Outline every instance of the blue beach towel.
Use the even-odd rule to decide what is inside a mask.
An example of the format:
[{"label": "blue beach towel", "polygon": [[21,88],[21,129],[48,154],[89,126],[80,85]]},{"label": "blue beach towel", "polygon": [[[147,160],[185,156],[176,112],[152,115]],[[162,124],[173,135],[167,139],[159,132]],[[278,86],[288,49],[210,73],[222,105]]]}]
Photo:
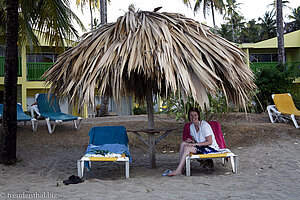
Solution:
[{"label": "blue beach towel", "polygon": [[129,149],[123,144],[110,144],[96,145],[90,144],[87,149],[87,150],[84,155],[86,156],[93,155],[100,155],[105,156],[112,153],[117,154],[123,155],[122,154],[124,153],[126,157],[129,157],[129,161],[131,162],[131,156],[129,152]]},{"label": "blue beach towel", "polygon": [[[99,155],[105,155],[111,153],[121,154],[125,153],[125,155],[129,157],[129,161],[131,162],[131,156],[129,152],[128,145],[129,140],[128,137],[126,129],[124,126],[97,126],[99,127],[94,127],[90,130],[88,134],[89,136],[89,145],[85,154],[86,155],[90,154]],[[89,168],[87,162],[85,162],[86,167]]]}]

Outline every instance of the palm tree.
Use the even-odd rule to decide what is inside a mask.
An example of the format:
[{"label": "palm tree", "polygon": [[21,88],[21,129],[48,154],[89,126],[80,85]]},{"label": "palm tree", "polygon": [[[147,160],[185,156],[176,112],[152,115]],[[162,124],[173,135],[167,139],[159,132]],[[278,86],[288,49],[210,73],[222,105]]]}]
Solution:
[{"label": "palm tree", "polygon": [[[282,5],[284,9],[285,8],[291,9],[292,8],[287,5],[287,4],[291,3],[290,2],[286,0],[282,1]],[[273,3],[272,3],[267,6],[272,6],[272,11],[275,12],[276,12],[277,8],[276,10],[276,4],[277,6],[276,0],[273,0]]]},{"label": "palm tree", "polygon": [[[78,38],[78,33],[72,24],[72,20],[78,23],[81,28],[84,29],[82,22],[70,8],[69,4],[69,0],[55,0],[51,1],[37,0],[20,0],[19,7],[20,7],[19,28],[19,40],[20,44],[25,44],[26,42],[31,46],[39,46],[37,34],[45,39],[50,45],[62,46],[66,46],[64,39],[70,40]],[[37,31],[38,33],[34,32]]]},{"label": "palm tree", "polygon": [[262,22],[258,25],[260,26],[260,39],[263,40],[271,38],[276,36],[276,21],[274,19],[275,15],[273,11],[268,12],[268,10],[261,19],[259,16],[258,21]]},{"label": "palm tree", "polygon": [[5,70],[4,93],[4,108],[3,127],[1,137],[1,162],[9,164],[15,162],[16,144],[16,131],[17,127],[16,118],[17,82],[17,73],[18,61],[17,63],[18,50],[17,43],[21,46],[29,45],[30,47],[39,46],[38,38],[37,34],[51,45],[62,46],[66,45],[63,39],[72,39],[78,36],[78,33],[72,25],[72,18],[83,28],[83,26],[79,19],[69,8],[69,0],[54,0],[50,1],[38,0],[7,0],[5,4],[5,0],[0,0],[0,14],[1,18],[0,23],[0,34],[6,29],[6,41]]},{"label": "palm tree", "polygon": [[[223,0],[196,0],[194,7],[194,13],[198,12],[200,10],[201,4],[202,2],[203,12],[204,18],[206,18],[206,13],[210,11],[211,10],[213,22],[214,27],[216,27],[215,20],[215,10],[219,12],[221,15],[223,12],[223,11],[225,8]],[[187,5],[188,6],[190,6],[190,1],[188,0],[183,0],[183,3]]]},{"label": "palm tree", "polygon": [[90,14],[91,26],[91,30],[93,30],[94,26],[94,21],[93,14],[92,10],[96,8],[98,3],[98,0],[76,0],[77,7],[78,6],[80,6],[82,10],[86,5],[87,3],[89,6]]},{"label": "palm tree", "polygon": [[[100,114],[101,117],[106,116],[108,116],[109,112],[108,108],[109,102],[109,97],[106,95],[102,95],[101,97]],[[103,25],[107,23],[107,0],[100,0],[100,16],[101,20],[100,24]]]},{"label": "palm tree", "polygon": [[[80,3],[81,8],[85,7],[87,2],[89,4],[91,19],[91,30],[93,30],[94,19],[93,18],[92,12],[92,8],[95,8],[95,5],[99,5],[100,9],[100,25],[97,27],[101,27],[102,25],[107,23],[107,0],[76,0],[77,5],[79,5]],[[108,114],[108,109],[109,99],[106,95],[101,97],[100,116],[107,116]]]},{"label": "palm tree", "polygon": [[235,36],[235,32],[236,22],[238,21],[239,15],[240,15],[238,10],[241,3],[237,3],[236,0],[226,0],[227,2],[226,6],[225,4],[226,12],[224,16],[225,17],[230,21],[232,28],[232,37],[234,43],[236,40]]},{"label": "palm tree", "polygon": [[107,0],[99,0],[100,2],[100,20],[101,18],[100,23],[100,24],[104,24],[107,23]]},{"label": "palm tree", "polygon": [[260,30],[260,26],[257,24],[255,19],[253,19],[247,22],[245,27],[242,31],[243,37],[243,42],[257,42],[259,39],[258,34]]},{"label": "palm tree", "polygon": [[292,14],[287,16],[290,20],[294,20],[293,21],[289,23],[292,24],[289,26],[292,26],[288,29],[292,29],[288,31],[290,32],[292,31],[299,30],[300,28],[300,5],[298,8],[294,8],[292,11]]},{"label": "palm tree", "polygon": [[17,99],[17,80],[18,58],[18,48],[17,44],[18,38],[18,0],[6,0],[6,31],[5,35],[6,41],[5,65],[4,94],[4,99],[3,118],[1,134],[0,163],[7,164],[12,164],[16,163],[17,123],[16,107]]},{"label": "palm tree", "polygon": [[240,15],[235,15],[231,20],[232,24],[233,22],[233,26],[235,33],[235,38],[234,42],[241,43],[242,43],[243,39],[243,31],[246,23],[245,20],[244,16]]},{"label": "palm tree", "polygon": [[230,41],[232,41],[232,30],[230,28],[230,24],[221,24],[221,27],[216,30],[217,34],[226,39]]},{"label": "palm tree", "polygon": [[278,62],[282,64],[286,63],[285,62],[285,57],[284,40],[284,34],[283,21],[282,6],[283,8],[282,1],[283,0],[277,0],[276,11],[276,17],[277,31],[278,49]]},{"label": "palm tree", "polygon": [[276,12],[276,21],[277,31],[278,49],[278,62],[283,64],[285,63],[285,59],[284,40],[284,35],[283,20],[283,16],[282,11],[283,7],[291,8],[290,7],[286,5],[290,3],[289,1],[275,0],[274,1],[272,4],[268,4],[274,7],[273,8]]},{"label": "palm tree", "polygon": [[[31,48],[39,46],[39,43],[37,34],[45,39],[50,45],[62,46],[66,46],[64,39],[70,40],[78,37],[78,33],[72,24],[72,20],[78,23],[81,28],[84,29],[84,27],[79,18],[73,13],[69,7],[69,0],[55,0],[51,1],[37,0],[19,0],[19,36],[18,40],[20,44],[28,44]],[[0,14],[1,18],[0,23],[0,34],[3,34],[5,27],[5,23],[6,17],[4,0],[0,0]]]}]

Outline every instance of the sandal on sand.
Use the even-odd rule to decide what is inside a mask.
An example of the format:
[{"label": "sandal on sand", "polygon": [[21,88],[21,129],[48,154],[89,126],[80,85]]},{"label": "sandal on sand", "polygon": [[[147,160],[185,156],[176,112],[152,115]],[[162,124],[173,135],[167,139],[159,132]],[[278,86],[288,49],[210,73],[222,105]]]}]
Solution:
[{"label": "sandal on sand", "polygon": [[173,171],[166,176],[171,177],[179,175],[183,175],[181,173],[179,174],[175,174],[175,171]]},{"label": "sandal on sand", "polygon": [[73,184],[77,184],[83,182],[84,180],[78,176],[73,175],[69,177],[68,180],[64,180],[63,183],[65,183],[65,185]]},{"label": "sandal on sand", "polygon": [[161,175],[165,176],[169,175],[172,171],[169,169],[168,169]]},{"label": "sandal on sand", "polygon": [[175,174],[169,174],[166,176],[171,177],[175,176]]},{"label": "sandal on sand", "polygon": [[179,174],[175,174],[171,172],[172,173],[170,173],[166,176],[171,177],[178,175]]}]

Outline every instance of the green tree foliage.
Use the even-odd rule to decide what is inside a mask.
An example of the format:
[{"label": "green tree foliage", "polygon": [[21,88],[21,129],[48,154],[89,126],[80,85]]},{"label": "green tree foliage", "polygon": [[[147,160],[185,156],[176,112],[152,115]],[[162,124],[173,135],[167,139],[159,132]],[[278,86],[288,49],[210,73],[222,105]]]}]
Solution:
[{"label": "green tree foliage", "polygon": [[[272,95],[272,94],[279,93],[288,93],[286,92],[292,93],[292,88],[294,77],[298,75],[294,71],[293,67],[289,67],[281,65],[274,66],[268,65],[270,66],[264,66],[254,69],[253,68],[255,75],[255,83],[258,87],[257,94],[256,94],[263,108],[259,107],[259,102],[257,102],[257,111],[260,112],[264,110],[269,105],[273,104]],[[283,69],[288,68],[285,70]]]},{"label": "green tree foliage", "polygon": [[[77,22],[84,31],[84,26],[77,16],[71,10],[69,6],[69,0],[54,0],[50,1],[38,0],[19,0],[19,43],[23,45],[26,41],[30,47],[39,46],[38,36],[43,37],[50,45],[62,46],[66,46],[64,39],[72,40],[78,37],[78,33],[71,22]],[[6,19],[5,6],[4,0],[0,0],[0,14],[3,18],[0,21],[0,34],[2,34],[5,29],[5,23]]]},{"label": "green tree foliage", "polygon": [[265,40],[276,36],[276,25],[275,14],[272,10],[271,12],[265,12],[264,16],[262,18],[260,17],[257,19],[262,23],[258,24],[260,25],[260,29],[259,33],[260,37],[261,40]]},{"label": "green tree foliage", "polygon": [[[258,17],[257,19],[253,19],[247,22],[239,11],[239,7],[240,3],[238,3],[234,0],[227,0],[225,6],[225,11],[224,18],[226,23],[221,25],[221,27],[212,32],[216,33],[230,41],[240,43],[251,43],[257,42],[277,36],[276,29],[276,21],[275,3],[271,4],[274,8],[270,11],[266,11],[262,17]],[[291,22],[285,23],[285,32],[291,32],[299,29],[300,25],[300,7],[299,7],[292,10],[292,13],[288,16]],[[281,1],[284,8],[289,8],[287,5],[290,1]],[[228,35],[231,34],[231,36]]]},{"label": "green tree foliage", "polygon": [[[225,6],[223,0],[196,0],[195,3],[195,4],[193,9],[195,14],[196,13],[201,9],[201,5],[202,3],[202,7],[204,18],[206,18],[207,13],[210,12],[211,12],[213,21],[213,25],[216,26],[215,23],[215,11],[217,11],[221,14],[222,14],[225,8]],[[183,3],[186,5],[191,7],[191,5],[190,0],[183,0]]]},{"label": "green tree foliage", "polygon": [[217,34],[226,39],[230,41],[232,41],[232,31],[230,27],[232,27],[228,24],[221,24],[221,27],[215,31]]},{"label": "green tree foliage", "polygon": [[256,21],[257,20],[253,19],[245,23],[245,27],[242,28],[241,37],[241,39],[240,39],[243,43],[258,42],[260,39],[259,35],[256,33],[259,33],[260,27],[256,22]]},{"label": "green tree foliage", "polygon": [[286,31],[289,32],[295,31],[300,29],[300,5],[298,8],[294,8],[292,11],[292,14],[287,17],[290,18],[288,19],[293,20],[293,21],[287,24]]},{"label": "green tree foliage", "polygon": [[135,104],[134,102],[133,110],[133,114],[136,115],[147,114],[147,107],[144,105],[147,103],[143,104]]},{"label": "green tree foliage", "polygon": [[186,121],[188,120],[188,115],[187,117],[188,110],[192,107],[199,107],[199,105],[194,102],[193,98],[189,97],[187,98],[186,102],[178,95],[173,94],[169,96],[169,98],[163,100],[163,113],[167,113],[173,115],[175,115],[175,119],[177,120],[182,119]]},{"label": "green tree foliage", "polygon": [[236,34],[238,31],[236,30],[238,26],[238,24],[241,20],[243,18],[240,13],[239,10],[240,3],[236,3],[238,2],[235,0],[227,0],[227,4],[225,5],[225,9],[226,11],[224,17],[224,18],[228,20],[230,25],[231,25],[232,29],[232,41],[235,42],[237,37]]},{"label": "green tree foliage", "polygon": [[[272,3],[267,6],[271,6],[272,8],[271,12],[272,10],[272,12],[276,12],[276,3],[277,5],[276,1],[278,0],[273,0],[273,3]],[[287,1],[282,1],[282,7],[285,8],[291,9],[292,8],[287,5],[291,2]]]},{"label": "green tree foliage", "polygon": [[241,43],[243,42],[244,29],[245,25],[244,17],[240,15],[237,15],[232,19],[231,20],[233,24],[232,28],[232,32],[235,32],[235,37],[234,42]]},{"label": "green tree foliage", "polygon": [[191,107],[195,107],[199,109],[200,111],[201,119],[208,120],[210,120],[215,116],[221,117],[222,115],[226,114],[230,111],[232,111],[232,106],[227,104],[227,102],[224,94],[220,92],[217,93],[217,94],[213,96],[209,94],[208,93],[209,101],[209,106],[205,105],[202,109],[197,102],[190,96],[185,101],[178,95],[171,95],[168,99],[164,99],[163,102],[163,113],[167,113],[173,115],[174,115],[176,120],[182,119],[183,120],[188,121],[188,112]]},{"label": "green tree foliage", "polygon": [[82,7],[81,8],[82,13],[83,12],[83,8],[87,6],[87,4],[89,5],[90,15],[90,16],[91,24],[90,22],[91,30],[95,29],[94,28],[94,21],[95,23],[93,16],[93,10],[96,10],[94,9],[99,7],[98,2],[98,0],[76,0],[77,7],[78,6]]}]

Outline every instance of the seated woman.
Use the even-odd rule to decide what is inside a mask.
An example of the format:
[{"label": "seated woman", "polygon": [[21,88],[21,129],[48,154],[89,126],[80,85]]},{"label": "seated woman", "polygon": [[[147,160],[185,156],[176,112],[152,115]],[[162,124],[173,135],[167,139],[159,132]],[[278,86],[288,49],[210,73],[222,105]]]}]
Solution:
[{"label": "seated woman", "polygon": [[[31,116],[35,118],[42,118],[38,108],[37,106],[37,102],[36,101],[38,97],[39,93],[38,93],[36,94],[35,95],[35,101],[31,106]],[[35,116],[35,112],[36,114],[38,116]]]},{"label": "seated woman", "polygon": [[187,157],[190,153],[199,154],[203,152],[203,146],[207,147],[213,151],[219,149],[219,147],[215,139],[212,129],[208,123],[206,121],[200,120],[200,113],[198,109],[196,108],[191,108],[188,113],[188,115],[189,119],[192,123],[185,125],[186,129],[188,125],[190,130],[190,135],[186,134],[186,130],[185,128],[184,133],[183,137],[184,141],[181,143],[180,150],[179,155],[180,153],[180,161],[178,166],[176,170],[171,172],[168,176],[172,176],[176,175],[181,174],[185,164],[186,160],[186,155]]}]

